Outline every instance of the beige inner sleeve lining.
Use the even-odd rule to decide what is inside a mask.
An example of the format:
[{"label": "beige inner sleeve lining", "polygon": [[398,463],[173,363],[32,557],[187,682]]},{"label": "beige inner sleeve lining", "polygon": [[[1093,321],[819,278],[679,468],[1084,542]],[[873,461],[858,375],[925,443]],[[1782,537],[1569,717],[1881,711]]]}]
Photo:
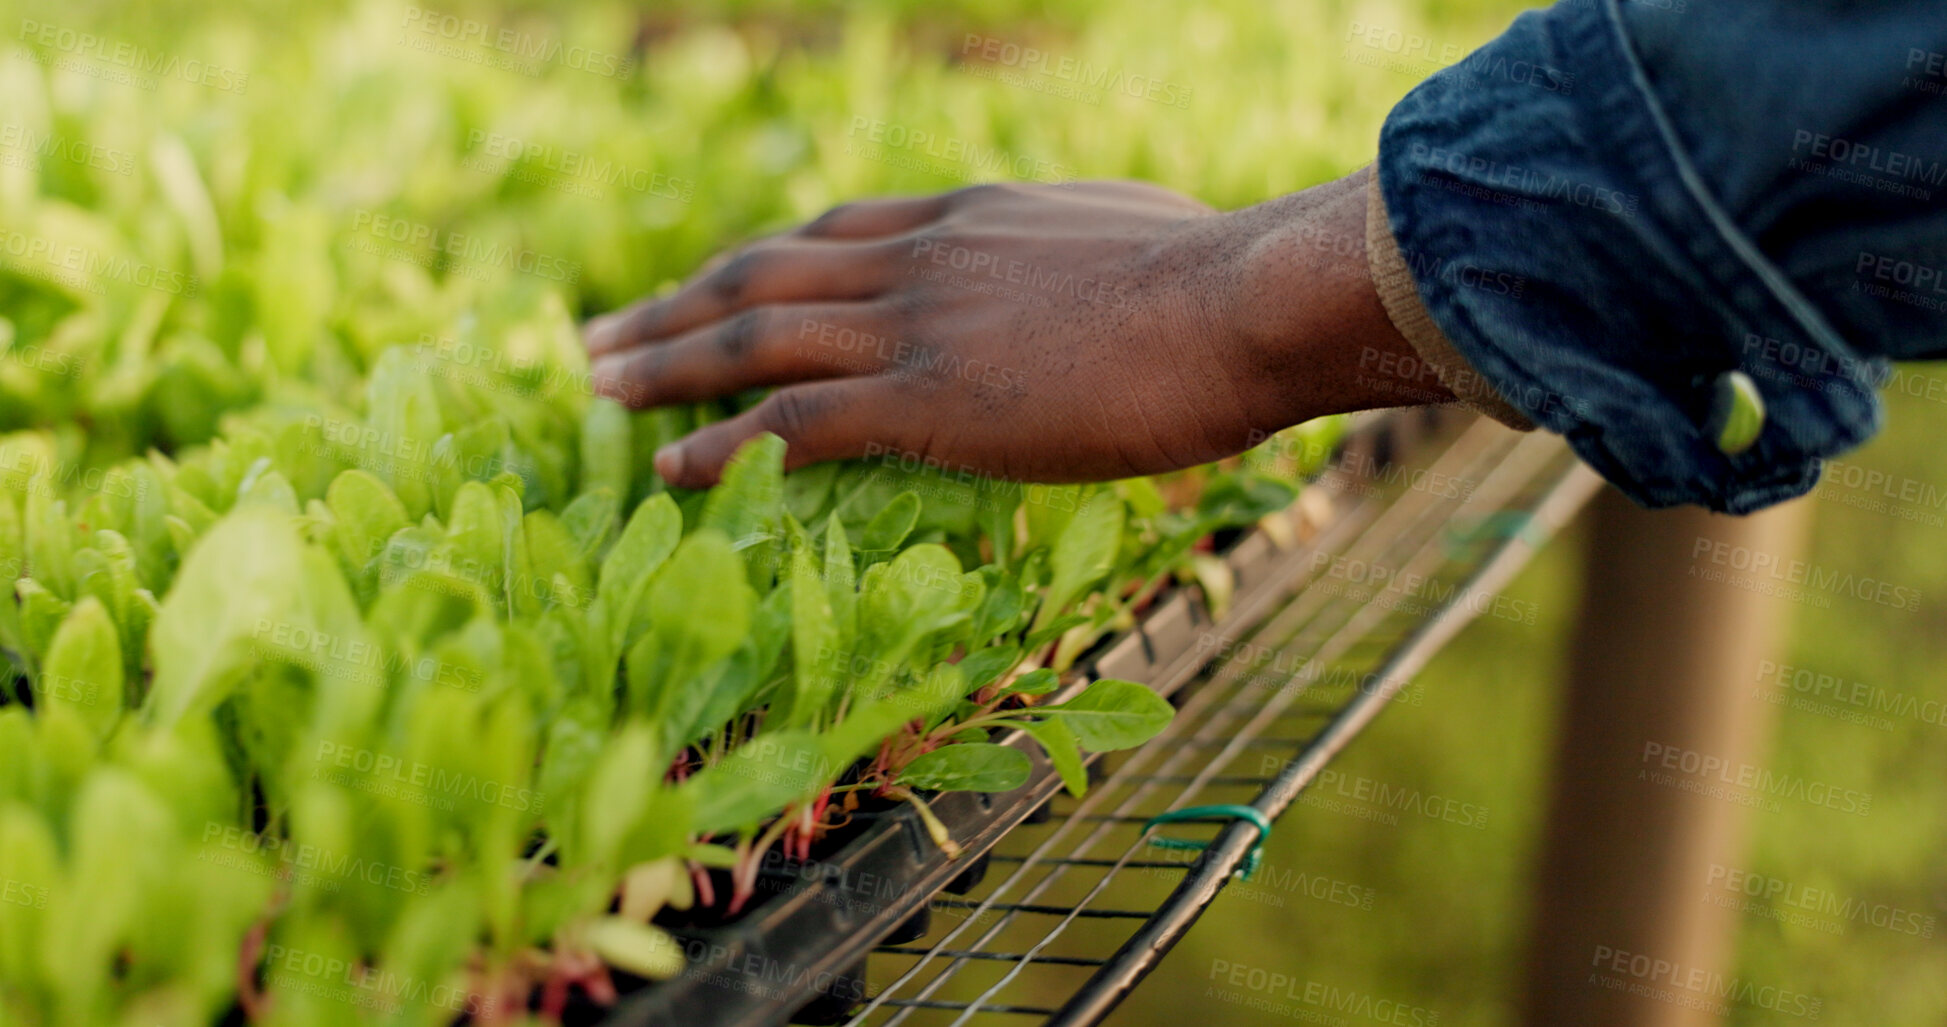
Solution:
[{"label": "beige inner sleeve lining", "polygon": [[1416,284],[1394,238],[1376,170],[1369,178],[1366,232],[1369,263],[1377,294],[1391,321],[1438,378],[1460,401],[1489,417],[1518,430],[1534,430],[1535,424],[1500,397],[1487,380],[1467,362],[1432,320],[1418,294]]}]

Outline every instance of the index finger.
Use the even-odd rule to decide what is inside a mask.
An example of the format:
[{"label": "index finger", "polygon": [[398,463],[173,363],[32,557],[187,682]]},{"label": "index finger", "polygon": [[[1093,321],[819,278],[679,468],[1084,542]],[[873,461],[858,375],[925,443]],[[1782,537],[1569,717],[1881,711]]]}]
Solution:
[{"label": "index finger", "polygon": [[687,331],[759,304],[871,299],[894,279],[891,244],[787,237],[752,245],[711,270],[702,273],[665,298],[646,300],[626,309],[595,318],[584,327],[584,338],[592,355],[597,356]]}]

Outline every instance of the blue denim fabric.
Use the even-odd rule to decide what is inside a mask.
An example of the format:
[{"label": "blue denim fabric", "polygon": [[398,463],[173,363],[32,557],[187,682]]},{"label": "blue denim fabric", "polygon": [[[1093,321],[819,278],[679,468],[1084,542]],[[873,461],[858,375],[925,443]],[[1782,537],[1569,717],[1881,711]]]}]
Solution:
[{"label": "blue denim fabric", "polygon": [[[1817,481],[1819,460],[1860,444],[1878,429],[1889,361],[1947,355],[1947,0],[1568,0],[1520,17],[1503,36],[1421,84],[1391,112],[1381,136],[1377,171],[1395,235],[1430,314],[1458,350],[1510,403],[1539,425],[1564,435],[1582,457],[1640,504],[1696,504],[1740,514],[1807,492]],[[1719,451],[1707,429],[1714,384],[1735,369],[1757,383],[1769,415],[1755,446],[1734,456]]]}]

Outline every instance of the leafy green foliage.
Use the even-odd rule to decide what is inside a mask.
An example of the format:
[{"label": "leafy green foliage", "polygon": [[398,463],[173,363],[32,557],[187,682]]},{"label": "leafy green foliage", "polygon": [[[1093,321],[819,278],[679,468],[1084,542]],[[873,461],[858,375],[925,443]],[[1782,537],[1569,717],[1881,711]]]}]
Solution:
[{"label": "leafy green foliage", "polygon": [[[1056,706],[1067,660],[1112,629],[1140,589],[1175,579],[1199,539],[1287,502],[1301,471],[1274,455],[1154,483],[1025,489],[861,463],[785,473],[782,439],[755,439],[706,495],[669,491],[648,460],[656,447],[753,399],[636,413],[591,397],[576,321],[692,269],[710,250],[853,193],[899,186],[893,169],[835,179],[793,124],[856,103],[801,77],[877,94],[883,23],[862,19],[837,53],[753,68],[747,41],[718,29],[680,29],[638,76],[609,93],[574,68],[502,82],[500,70],[414,53],[360,18],[311,33],[235,19],[219,35],[293,80],[215,97],[173,88],[130,96],[16,54],[0,58],[10,119],[29,136],[91,141],[141,158],[130,176],[52,158],[0,167],[0,202],[21,238],[75,241],[97,274],[0,261],[0,563],[11,591],[0,605],[0,877],[12,890],[0,922],[0,1022],[209,1024],[243,1001],[277,1024],[342,1023],[346,1007],[299,973],[238,974],[258,944],[494,1002],[565,981],[594,956],[639,975],[673,973],[675,949],[647,921],[662,905],[688,906],[692,864],[748,871],[768,846],[813,844],[836,792],[1016,788],[1028,757],[985,740],[994,726],[1027,730],[1074,791],[1086,786],[1082,752],[1138,744],[1166,723],[1169,708],[1139,686],[1101,681]],[[498,129],[507,123],[649,175],[698,178],[710,150],[766,169],[689,208],[663,195],[616,195],[590,212],[537,182],[555,173],[518,160],[483,172],[465,139]],[[592,7],[572,24],[596,38],[637,36],[619,9]],[[405,1004],[386,1023],[446,1024],[452,1008]],[[463,236],[514,259],[451,260]],[[384,224],[444,240],[397,246]],[[576,264],[576,276],[532,274],[533,261]],[[696,91],[668,100],[681,68]]]},{"label": "leafy green foliage", "polygon": [[1171,719],[1172,709],[1166,701],[1144,686],[1130,681],[1106,679],[1093,683],[1077,697],[1063,704],[1035,708],[1036,713],[1058,720],[1074,734],[1082,748],[1091,751],[1109,751],[1134,747],[1154,737]]},{"label": "leafy green foliage", "polygon": [[1066,610],[1089,588],[1112,570],[1114,558],[1121,543],[1124,520],[1124,504],[1110,491],[1098,491],[1088,496],[1061,528],[1052,548],[1052,575],[1035,621],[1036,629],[1044,628]]},{"label": "leafy green foliage", "polygon": [[1004,792],[1019,787],[1027,781],[1032,767],[1028,755],[1016,749],[988,742],[971,742],[948,746],[920,756],[907,765],[901,775],[901,782],[915,788],[942,791],[956,790],[990,792]]}]

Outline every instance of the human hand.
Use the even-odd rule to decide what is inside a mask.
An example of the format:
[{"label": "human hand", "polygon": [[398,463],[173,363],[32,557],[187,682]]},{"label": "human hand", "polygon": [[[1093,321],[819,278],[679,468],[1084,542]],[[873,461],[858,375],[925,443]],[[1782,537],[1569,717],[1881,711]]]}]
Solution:
[{"label": "human hand", "polygon": [[655,462],[664,479],[686,488],[711,485],[738,444],[763,431],[776,432],[787,442],[787,467],[882,452],[1017,481],[1086,481],[1159,473],[1235,454],[1281,428],[1321,414],[1401,402],[1397,393],[1375,392],[1352,367],[1362,351],[1411,354],[1379,305],[1366,268],[1364,172],[1243,211],[1223,213],[1158,187],[1133,182],[979,186],[937,196],[863,201],[838,207],[803,227],[722,257],[672,294],[597,318],[586,329],[598,391],[635,407],[704,400],[756,386],[780,386],[760,405],[663,448]]}]

